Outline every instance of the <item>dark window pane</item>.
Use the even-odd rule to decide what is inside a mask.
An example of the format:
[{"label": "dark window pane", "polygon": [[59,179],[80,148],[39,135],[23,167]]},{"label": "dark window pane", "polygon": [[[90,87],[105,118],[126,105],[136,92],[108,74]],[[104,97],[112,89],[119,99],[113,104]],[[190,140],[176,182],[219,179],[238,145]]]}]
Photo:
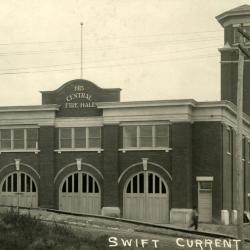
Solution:
[{"label": "dark window pane", "polygon": [[86,146],[86,128],[75,128],[75,148],[85,148]]},{"label": "dark window pane", "polygon": [[89,148],[100,148],[101,146],[101,128],[99,127],[89,127],[89,144]]},{"label": "dark window pane", "polygon": [[68,192],[70,192],[71,194],[72,190],[72,175],[68,177]]},{"label": "dark window pane", "polygon": [[140,147],[152,147],[152,136],[151,138],[145,137],[140,137]]},{"label": "dark window pane", "polygon": [[78,190],[78,173],[75,173],[74,176],[74,192],[76,192],[77,194]]},{"label": "dark window pane", "polygon": [[65,194],[66,190],[66,181],[65,181],[62,188],[62,192],[64,192]]},{"label": "dark window pane", "polygon": [[168,125],[156,125],[155,128],[155,146],[158,147],[168,147],[169,145],[169,130]]},{"label": "dark window pane", "polygon": [[23,140],[24,138],[24,129],[15,129],[13,130],[14,134],[14,140]]},{"label": "dark window pane", "polygon": [[137,147],[137,126],[125,126],[123,132],[124,132],[123,137],[123,139],[124,143],[123,143],[125,148],[133,147]]},{"label": "dark window pane", "polygon": [[100,138],[101,136],[101,128],[99,127],[89,127],[89,138]]},{"label": "dark window pane", "polygon": [[93,192],[93,178],[91,176],[87,176],[89,177],[89,188],[88,192],[91,193]]},{"label": "dark window pane", "polygon": [[32,192],[36,192],[36,187],[34,182],[32,180]]},{"label": "dark window pane", "polygon": [[162,189],[162,193],[166,194],[164,193],[166,193],[166,188],[164,183],[162,182],[161,181]]},{"label": "dark window pane", "polygon": [[148,193],[153,193],[153,174],[149,174],[148,177]]},{"label": "dark window pane", "polygon": [[144,193],[144,175],[142,172],[139,176],[139,190],[140,188],[139,192],[141,193]]},{"label": "dark window pane", "polygon": [[11,140],[1,140],[1,149],[11,149]]},{"label": "dark window pane", "polygon": [[14,149],[24,149],[24,140],[14,140]]},{"label": "dark window pane", "polygon": [[[245,28],[244,26],[244,30],[249,36],[250,34],[250,26],[246,26]],[[246,39],[244,39],[246,43],[249,43],[250,41],[249,40],[245,38]]]},{"label": "dark window pane", "polygon": [[61,139],[61,148],[72,148],[72,140],[70,139]]},{"label": "dark window pane", "polygon": [[101,148],[101,138],[89,138],[89,148]]},{"label": "dark window pane", "polygon": [[200,183],[200,189],[203,190],[212,190],[212,182],[210,181],[203,181],[201,182]]},{"label": "dark window pane", "polygon": [[137,193],[137,175],[133,177],[133,193]]},{"label": "dark window pane", "polygon": [[13,191],[11,189],[12,182],[11,177],[13,176],[8,176],[8,192],[9,192]]},{"label": "dark window pane", "polygon": [[29,176],[26,176],[26,192],[30,192],[31,190],[31,181]]},{"label": "dark window pane", "polygon": [[71,136],[72,130],[71,128],[60,128],[61,134],[61,138],[65,138],[63,139],[67,138],[65,139],[71,138],[72,134]]},{"label": "dark window pane", "polygon": [[6,192],[6,180],[5,180],[2,188],[2,192]]},{"label": "dark window pane", "polygon": [[5,129],[1,130],[1,139],[6,139],[10,140],[11,138],[11,130],[9,129]]},{"label": "dark window pane", "polygon": [[155,146],[158,147],[168,147],[169,142],[168,144],[168,138],[162,137],[156,137],[155,142]]},{"label": "dark window pane", "polygon": [[17,174],[15,174],[17,173],[13,174],[13,192],[17,192]]},{"label": "dark window pane", "polygon": [[35,149],[36,147],[36,145],[38,141],[38,129],[34,128],[29,128],[25,131],[27,131],[27,148],[30,148]]},{"label": "dark window pane", "polygon": [[155,175],[155,193],[159,193],[160,189],[160,184],[159,177]]},{"label": "dark window pane", "polygon": [[95,183],[95,193],[99,193],[99,189],[96,181]]},{"label": "dark window pane", "polygon": [[240,34],[237,29],[237,28],[234,28],[234,43],[239,43],[240,38]]},{"label": "dark window pane", "polygon": [[82,192],[85,193],[87,192],[87,175],[86,174],[82,174]]},{"label": "dark window pane", "polygon": [[140,136],[152,137],[152,126],[150,125],[142,125],[144,126],[140,126]]},{"label": "dark window pane", "polygon": [[25,174],[22,173],[21,176],[21,192],[25,192]]},{"label": "dark window pane", "polygon": [[14,142],[13,140],[14,145],[14,149],[24,149],[24,129],[15,129],[13,130],[14,136]]},{"label": "dark window pane", "polygon": [[152,147],[152,126],[140,126],[140,147]]},{"label": "dark window pane", "polygon": [[5,129],[1,130],[1,149],[11,149],[11,130],[9,129]]},{"label": "dark window pane", "polygon": [[129,181],[127,188],[126,193],[131,193],[131,181]]},{"label": "dark window pane", "polygon": [[70,128],[61,128],[60,131],[60,144],[61,148],[72,148],[72,129]]}]

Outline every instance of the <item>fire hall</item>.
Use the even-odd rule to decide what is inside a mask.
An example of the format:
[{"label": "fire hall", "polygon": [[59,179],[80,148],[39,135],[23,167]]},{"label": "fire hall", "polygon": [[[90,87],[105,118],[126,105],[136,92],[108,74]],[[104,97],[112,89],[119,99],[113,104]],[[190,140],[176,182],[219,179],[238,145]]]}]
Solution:
[{"label": "fire hall", "polygon": [[[221,56],[221,101],[198,102],[192,99],[121,102],[120,98],[121,88],[101,88],[91,81],[80,79],[72,80],[53,91],[41,91],[42,104],[34,106],[18,106],[0,107],[0,205],[39,208],[52,208],[70,212],[111,216],[156,223],[188,223],[193,205],[198,206],[200,222],[216,222],[227,221],[234,223],[236,216],[236,171],[235,156],[236,120],[237,68],[239,35],[236,28],[242,23],[245,31],[250,32],[250,5],[244,5],[223,13],[216,18],[224,29],[224,47],[219,49]],[[250,206],[250,76],[249,62],[245,61],[244,86],[243,150],[242,159],[244,167],[244,210],[249,212]]]}]

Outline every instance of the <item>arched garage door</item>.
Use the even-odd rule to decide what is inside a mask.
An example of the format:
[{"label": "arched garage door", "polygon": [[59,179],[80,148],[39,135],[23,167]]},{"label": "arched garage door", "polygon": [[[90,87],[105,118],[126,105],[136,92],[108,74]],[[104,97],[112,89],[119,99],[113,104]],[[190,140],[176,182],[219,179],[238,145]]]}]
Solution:
[{"label": "arched garage door", "polygon": [[162,177],[157,174],[152,172],[145,171],[136,174],[129,179],[125,186],[123,194],[123,216],[128,219],[143,220],[148,222],[159,223],[169,223],[169,195],[168,188],[165,182]]},{"label": "arched garage door", "polygon": [[1,183],[0,188],[0,204],[3,205],[12,206],[29,207],[33,208],[38,207],[38,197],[37,186],[33,178],[29,175],[25,173],[21,172],[14,172],[5,177]]},{"label": "arched garage door", "polygon": [[96,179],[91,175],[87,173],[81,172],[76,172],[67,176],[62,182],[59,188],[59,209],[65,211],[81,213],[100,214],[101,206],[101,200],[100,187]]}]

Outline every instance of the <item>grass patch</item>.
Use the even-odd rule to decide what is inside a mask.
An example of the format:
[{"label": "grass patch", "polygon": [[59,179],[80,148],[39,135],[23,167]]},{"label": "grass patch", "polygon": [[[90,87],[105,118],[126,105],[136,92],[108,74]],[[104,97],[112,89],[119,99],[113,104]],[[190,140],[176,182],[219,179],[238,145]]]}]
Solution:
[{"label": "grass patch", "polygon": [[89,233],[83,234],[75,233],[73,229],[69,226],[65,224],[59,224],[55,222],[51,223],[45,223],[33,217],[29,214],[21,214],[12,210],[0,215],[0,242],[1,250],[73,250],[100,250],[106,249],[105,242],[108,236],[106,235],[99,236],[93,235]]}]

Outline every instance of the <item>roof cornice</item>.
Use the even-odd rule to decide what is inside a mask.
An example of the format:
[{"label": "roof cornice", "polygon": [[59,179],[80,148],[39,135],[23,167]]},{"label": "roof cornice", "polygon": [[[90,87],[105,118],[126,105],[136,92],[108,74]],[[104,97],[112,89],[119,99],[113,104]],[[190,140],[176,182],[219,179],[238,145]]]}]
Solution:
[{"label": "roof cornice", "polygon": [[60,106],[61,105],[54,104],[50,104],[48,105],[43,105],[25,106],[4,106],[0,107],[0,113],[7,112],[31,112],[48,111],[58,111]]},{"label": "roof cornice", "polygon": [[118,102],[98,102],[96,103],[98,108],[106,109],[123,108],[131,108],[144,107],[171,106],[180,106],[185,105],[194,106],[198,103],[193,99],[182,99],[178,100],[163,100],[143,101],[138,101]]}]

